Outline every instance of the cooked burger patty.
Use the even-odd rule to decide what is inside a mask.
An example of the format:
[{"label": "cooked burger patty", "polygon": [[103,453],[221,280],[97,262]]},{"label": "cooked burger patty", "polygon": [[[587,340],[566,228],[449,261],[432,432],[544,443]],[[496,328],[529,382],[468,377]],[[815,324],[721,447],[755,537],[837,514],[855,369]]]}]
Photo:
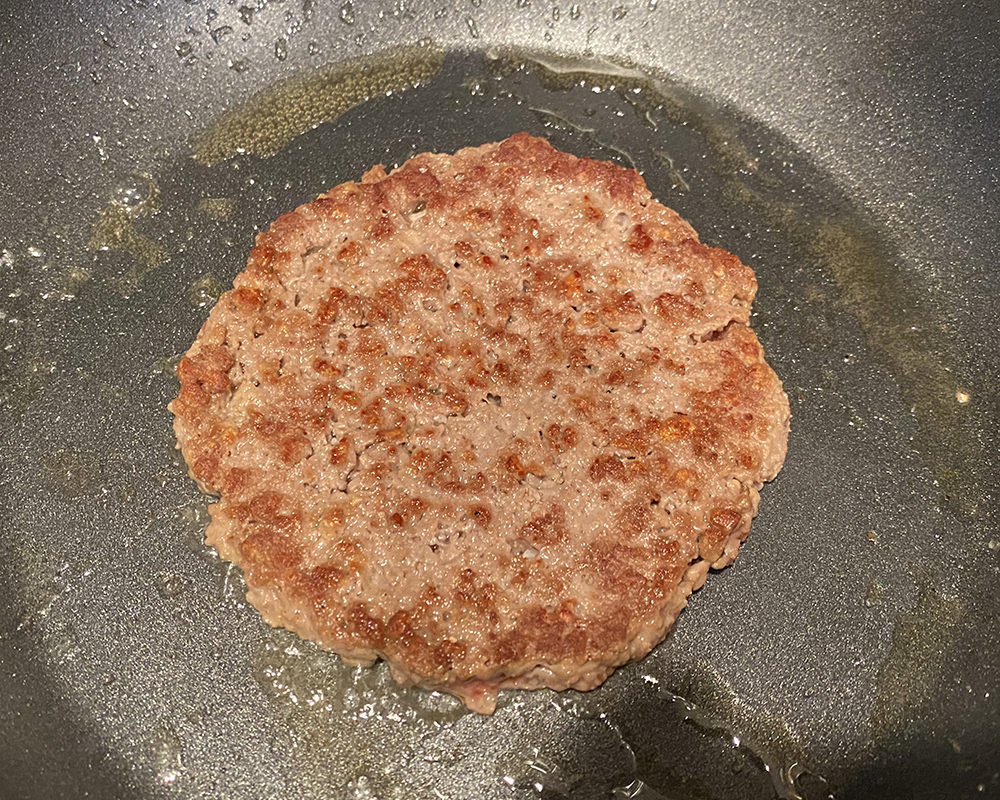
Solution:
[{"label": "cooked burger patty", "polygon": [[454,693],[475,711],[491,712],[500,688],[594,688],[619,665],[644,655],[658,643],[710,568],[730,564],[749,529],[762,483],[776,476],[784,457],[789,415],[787,399],[747,322],[756,278],[733,254],[703,245],[679,215],[654,200],[636,171],[556,151],[544,140],[520,133],[504,141],[448,154],[420,154],[389,174],[380,166],[279,218],[256,242],[245,269],[218,302],[179,367],[180,392],[171,404],[177,437],[193,478],[217,495],[205,540],[245,571],[249,600],[269,623],[293,630],[357,665],[384,658],[398,681]]}]

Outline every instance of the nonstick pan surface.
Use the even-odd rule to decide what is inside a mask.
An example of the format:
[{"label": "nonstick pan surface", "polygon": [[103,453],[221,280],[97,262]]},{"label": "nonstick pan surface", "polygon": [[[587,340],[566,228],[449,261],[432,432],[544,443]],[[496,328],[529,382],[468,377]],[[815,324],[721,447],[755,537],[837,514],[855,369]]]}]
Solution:
[{"label": "nonstick pan surface", "polygon": [[[0,151],[0,576],[0,797],[691,798],[1000,797],[997,472],[998,103],[997,12],[989,5],[687,2],[607,3],[203,2],[25,6],[3,11],[4,146]],[[732,250],[756,270],[760,285],[753,324],[791,398],[793,426],[785,469],[763,492],[760,514],[735,566],[709,578],[663,645],[592,693],[506,693],[492,718],[467,714],[453,699],[394,686],[384,666],[357,671],[286,632],[269,629],[244,601],[241,576],[201,544],[207,506],[174,449],[166,403],[177,391],[171,368],[246,257],[254,234],[281,213],[373,165],[499,139],[521,129],[547,137],[559,148],[637,167],[656,196],[688,218],[705,241]]]}]

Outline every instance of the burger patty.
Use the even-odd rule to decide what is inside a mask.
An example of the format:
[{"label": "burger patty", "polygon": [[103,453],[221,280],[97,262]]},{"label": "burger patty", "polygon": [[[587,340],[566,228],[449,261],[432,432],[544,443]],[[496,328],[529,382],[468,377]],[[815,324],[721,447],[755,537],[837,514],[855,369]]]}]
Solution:
[{"label": "burger patty", "polygon": [[687,222],[652,198],[637,171],[556,151],[543,139],[520,135],[449,155],[422,153],[389,174],[380,166],[279,218],[257,241],[233,289],[222,296],[177,369],[180,391],[170,405],[179,446],[200,487],[217,494],[205,540],[245,572],[249,600],[269,623],[290,629],[357,665],[384,658],[398,681],[451,692],[476,711],[490,713],[502,688],[593,689],[621,664],[644,655],[659,642],[709,569],[731,563],[758,507],[758,488],[776,475],[785,456],[789,403],[747,320],[757,285],[752,271],[728,252],[703,245]]}]

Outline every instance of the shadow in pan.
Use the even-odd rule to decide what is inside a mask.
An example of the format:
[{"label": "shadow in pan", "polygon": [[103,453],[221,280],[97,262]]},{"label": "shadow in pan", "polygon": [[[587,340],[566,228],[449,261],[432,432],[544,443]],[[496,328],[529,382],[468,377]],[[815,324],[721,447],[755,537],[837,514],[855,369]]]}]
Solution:
[{"label": "shadow in pan", "polygon": [[62,693],[47,668],[40,638],[26,621],[13,614],[7,619],[0,619],[0,765],[0,799],[13,800],[96,797],[103,798],[137,796],[136,787],[130,785],[127,770],[116,755],[103,747],[86,720]]},{"label": "shadow in pan", "polygon": [[870,763],[859,766],[856,772],[845,777],[842,790],[835,796],[840,799],[933,800],[975,798],[1000,798],[1000,743],[983,741],[972,747],[964,747],[962,753],[956,753],[948,740],[940,743],[918,743],[911,749],[899,748]]}]

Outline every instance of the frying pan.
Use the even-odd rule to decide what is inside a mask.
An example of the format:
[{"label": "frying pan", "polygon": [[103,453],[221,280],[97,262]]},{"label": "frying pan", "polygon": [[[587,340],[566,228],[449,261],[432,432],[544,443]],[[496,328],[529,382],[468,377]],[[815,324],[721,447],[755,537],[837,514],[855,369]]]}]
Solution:
[{"label": "frying pan", "polygon": [[[743,2],[728,0],[433,2],[429,1],[153,2],[9,4],[3,12],[0,261],[0,795],[5,797],[686,798],[1000,797],[997,473],[998,100],[997,10],[993,3]],[[760,284],[753,323],[792,400],[793,428],[785,470],[763,493],[761,513],[736,565],[710,578],[663,645],[592,693],[507,693],[492,718],[467,714],[450,698],[393,686],[384,667],[357,671],[284,631],[271,630],[244,602],[241,576],[201,544],[206,504],[176,455],[165,405],[175,391],[171,365],[192,339],[215,297],[241,268],[255,232],[281,213],[373,165],[499,139],[521,129],[546,136],[559,148],[640,168],[655,195],[689,219],[705,240],[733,251],[756,270]]]}]

